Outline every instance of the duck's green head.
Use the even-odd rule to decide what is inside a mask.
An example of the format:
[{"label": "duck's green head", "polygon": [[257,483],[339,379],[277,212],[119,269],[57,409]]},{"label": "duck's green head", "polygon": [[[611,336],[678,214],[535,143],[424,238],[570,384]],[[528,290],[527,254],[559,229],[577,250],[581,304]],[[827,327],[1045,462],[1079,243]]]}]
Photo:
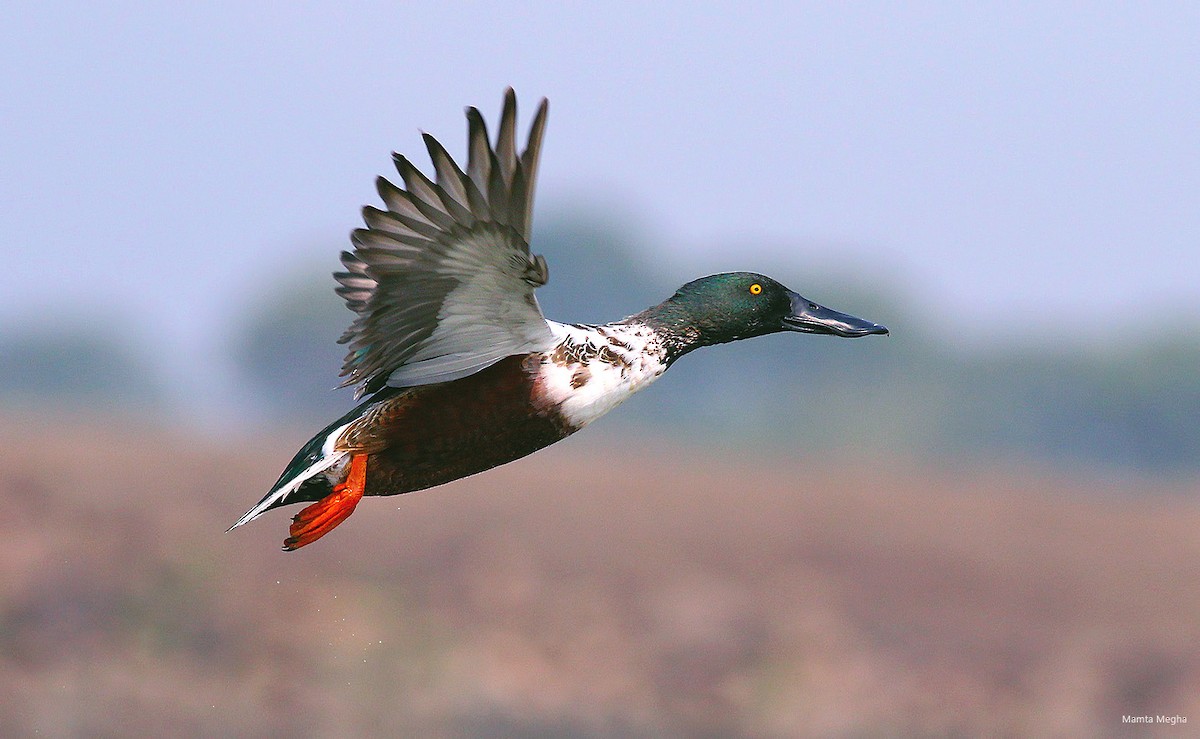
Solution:
[{"label": "duck's green head", "polygon": [[727,342],[784,331],[832,335],[849,338],[888,333],[888,328],[825,307],[807,299],[767,276],[749,272],[733,272],[707,276],[685,284],[668,300],[652,309],[654,322],[686,340],[686,349]]}]

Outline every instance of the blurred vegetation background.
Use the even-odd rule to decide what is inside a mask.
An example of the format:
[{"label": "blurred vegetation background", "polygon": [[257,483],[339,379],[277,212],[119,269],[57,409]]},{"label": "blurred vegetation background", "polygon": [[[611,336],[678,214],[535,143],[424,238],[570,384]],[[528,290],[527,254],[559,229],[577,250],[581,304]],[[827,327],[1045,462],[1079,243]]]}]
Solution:
[{"label": "blurred vegetation background", "polygon": [[0,559],[0,720],[19,735],[415,735],[511,737],[982,735],[1103,735],[1120,731],[1122,715],[1183,715],[1200,710],[1200,592],[1190,575],[1200,551],[1196,484],[1200,467],[1200,334],[1194,326],[1162,326],[1096,339],[964,336],[961,323],[928,313],[903,280],[778,258],[748,265],[732,243],[726,261],[662,262],[653,240],[588,210],[567,208],[541,216],[533,249],[549,256],[552,279],[539,297],[549,318],[596,323],[635,313],[699,274],[745,267],[769,273],[815,300],[890,326],[892,337],[851,341],[784,334],[707,349],[681,360],[662,380],[582,433],[528,459],[424,493],[364,502],[358,515],[317,545],[288,556],[277,552],[290,509],[224,537],[220,531],[260,497],[301,442],[353,403],[349,389],[333,390],[343,353],[335,341],[351,317],[334,293],[329,264],[298,264],[228,308],[221,347],[197,373],[213,385],[181,387],[164,379],[155,349],[98,312],[0,332],[0,437],[6,556]]}]

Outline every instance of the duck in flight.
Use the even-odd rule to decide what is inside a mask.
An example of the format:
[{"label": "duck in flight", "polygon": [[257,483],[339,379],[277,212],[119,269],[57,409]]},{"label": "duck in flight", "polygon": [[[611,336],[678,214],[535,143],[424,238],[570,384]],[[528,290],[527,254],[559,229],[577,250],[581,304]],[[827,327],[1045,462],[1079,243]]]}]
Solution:
[{"label": "duck in flight", "polygon": [[534,187],[549,102],[541,100],[522,153],[516,147],[516,99],[511,87],[505,95],[495,146],[491,144],[480,111],[468,107],[468,160],[465,172],[431,135],[422,134],[436,173],[432,181],[402,155],[393,155],[404,187],[380,177],[375,184],[386,208],[364,207],[365,227],[352,232],[353,251],[342,252],[337,292],[357,316],[339,341],[349,346],[341,374],[365,401],[315,435],[295,456],[270,491],[229,529],[236,528],[281,505],[309,502],[294,518],[283,549],[298,549],[325,535],[351,514],[363,496],[395,495],[440,485],[521,458],[579,430],[661,376],[676,360],[697,348],[784,331],[853,338],[889,332],[885,327],[818,305],[764,275],[748,272],[717,273],[685,284],[663,302],[622,320],[602,325],[561,324],[543,317],[533,291],[548,281],[547,261],[529,250]]}]

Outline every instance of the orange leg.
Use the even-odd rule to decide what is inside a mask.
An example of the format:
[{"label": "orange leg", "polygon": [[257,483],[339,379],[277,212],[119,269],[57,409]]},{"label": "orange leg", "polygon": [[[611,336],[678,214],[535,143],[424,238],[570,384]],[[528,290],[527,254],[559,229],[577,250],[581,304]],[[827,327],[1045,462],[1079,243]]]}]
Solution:
[{"label": "orange leg", "polygon": [[283,550],[292,551],[315,541],[330,531],[351,515],[361,498],[365,490],[367,454],[355,454],[351,456],[348,473],[345,481],[335,486],[330,494],[300,511],[294,518],[289,530],[290,536],[284,541]]}]

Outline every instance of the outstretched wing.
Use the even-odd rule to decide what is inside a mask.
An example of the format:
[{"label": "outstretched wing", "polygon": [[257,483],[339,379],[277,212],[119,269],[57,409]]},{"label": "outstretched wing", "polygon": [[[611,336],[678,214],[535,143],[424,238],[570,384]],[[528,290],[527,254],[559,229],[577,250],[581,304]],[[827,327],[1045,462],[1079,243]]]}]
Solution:
[{"label": "outstretched wing", "polygon": [[483,118],[475,107],[467,108],[469,156],[465,173],[431,135],[422,134],[437,174],[433,182],[401,155],[393,155],[404,184],[402,189],[381,176],[376,183],[387,210],[367,206],[363,212],[367,227],[352,232],[353,251],[341,254],[345,271],[336,273],[337,291],[358,316],[338,342],[350,345],[342,370],[343,386],[359,384],[357,395],[375,391],[386,385],[401,387],[448,381],[470,375],[509,355],[549,349],[554,340],[533,292],[549,278],[545,260],[528,249],[537,164],[547,116],[547,101],[543,98],[532,123],[526,149],[518,156],[515,143],[516,99],[511,87],[506,92],[496,145],[491,147]]}]

